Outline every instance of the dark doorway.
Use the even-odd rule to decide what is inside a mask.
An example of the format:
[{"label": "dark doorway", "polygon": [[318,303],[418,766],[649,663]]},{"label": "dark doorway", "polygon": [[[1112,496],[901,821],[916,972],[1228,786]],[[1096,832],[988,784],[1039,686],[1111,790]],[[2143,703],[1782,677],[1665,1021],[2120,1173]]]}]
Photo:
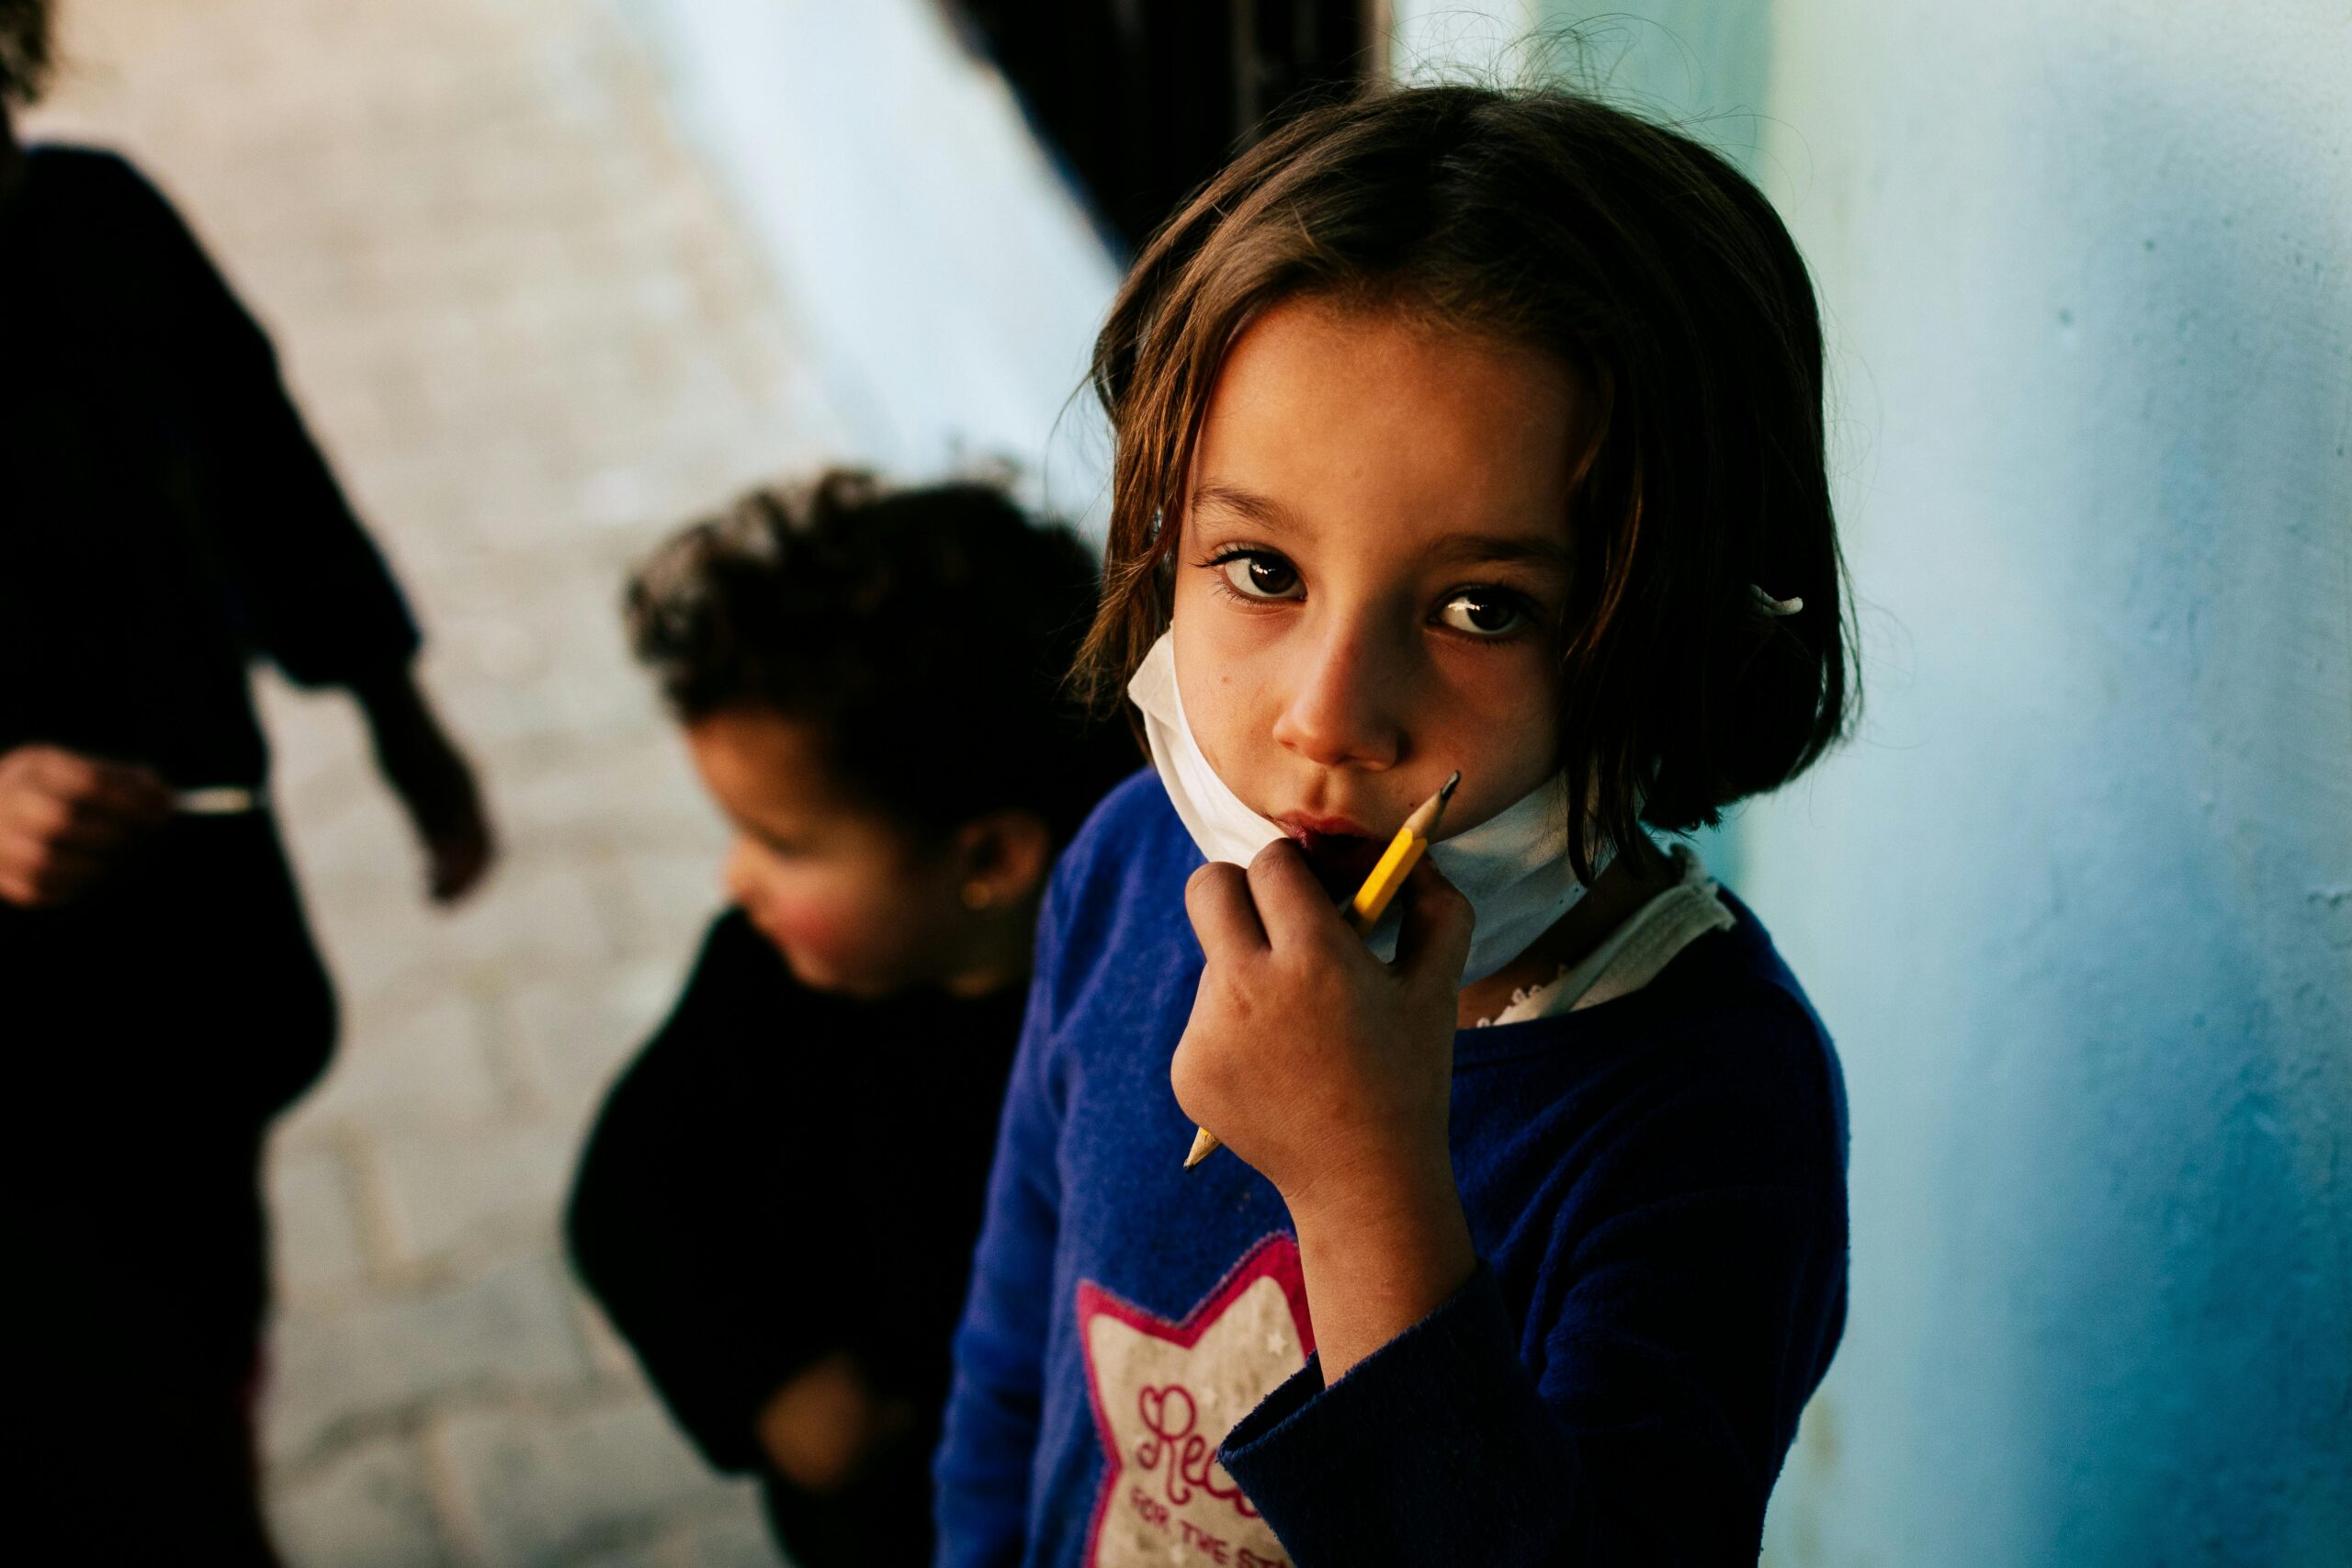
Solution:
[{"label": "dark doorway", "polygon": [[1116,248],[1128,254],[1180,202],[1234,154],[1302,106],[1350,92],[1380,65],[1371,46],[1382,6],[1363,0],[943,0],[975,45],[991,56],[1015,90],[1033,126],[1069,171]]}]

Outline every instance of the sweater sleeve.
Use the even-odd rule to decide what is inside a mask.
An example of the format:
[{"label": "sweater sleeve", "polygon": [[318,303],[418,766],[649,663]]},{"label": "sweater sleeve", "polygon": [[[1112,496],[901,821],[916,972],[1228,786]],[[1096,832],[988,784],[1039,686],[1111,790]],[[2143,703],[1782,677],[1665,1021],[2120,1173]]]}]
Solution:
[{"label": "sweater sleeve", "polygon": [[1800,1414],[1843,1327],[1846,1225],[1842,1180],[1758,1182],[1751,1107],[1717,1103],[1652,1120],[1645,1138],[1667,1137],[1669,1147],[1623,1146],[1596,1182],[1610,1189],[1603,1214],[1556,1237],[1524,1320],[1515,1317],[1485,1261],[1454,1296],[1327,1387],[1313,1359],[1232,1429],[1219,1457],[1302,1568],[1470,1562],[1492,1565],[1754,1562],[1766,1503]]},{"label": "sweater sleeve", "polygon": [[360,523],[288,396],[271,343],[170,204],[125,163],[124,216],[172,308],[166,350],[186,379],[203,465],[199,479],[201,513],[220,569],[238,597],[251,639],[291,678],[303,685],[347,684],[398,668],[413,655],[421,640],[409,608],[377,547]]},{"label": "sweater sleeve", "polygon": [[776,1167],[801,1140],[782,1134],[773,1119],[789,1114],[790,1106],[747,1106],[729,1066],[727,1046],[744,1028],[775,1031],[774,1000],[743,982],[747,968],[771,961],[739,913],[716,925],[675,1010],[613,1090],[589,1138],[566,1214],[567,1241],[576,1270],[634,1351],[673,1417],[715,1468],[742,1472],[761,1464],[755,1423],[760,1408],[794,1371],[847,1339],[847,1328],[829,1308],[832,1294],[811,1285],[811,1261],[829,1253],[824,1206],[786,1201],[797,1169]]},{"label": "sweater sleeve", "polygon": [[1032,1463],[1038,1436],[1059,1202],[1057,1159],[1061,1111],[1047,1071],[1058,898],[1051,893],[1041,914],[1036,967],[1000,1123],[983,1222],[966,1303],[954,1343],[955,1372],[933,1468],[939,1568],[998,1568],[1019,1562],[1023,1546]]}]

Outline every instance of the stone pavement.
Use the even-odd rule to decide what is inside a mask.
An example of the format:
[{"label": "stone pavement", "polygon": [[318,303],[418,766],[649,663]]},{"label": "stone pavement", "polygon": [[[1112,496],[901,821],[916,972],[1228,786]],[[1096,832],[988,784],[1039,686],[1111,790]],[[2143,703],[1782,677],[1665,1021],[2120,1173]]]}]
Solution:
[{"label": "stone pavement", "polygon": [[424,674],[484,773],[505,856],[484,893],[454,915],[424,907],[414,853],[345,700],[266,688],[279,795],[314,919],[345,1001],[345,1042],[331,1075],[282,1127],[271,1165],[281,1293],[266,1432],[269,1495],[287,1554],[297,1567],[772,1564],[750,1487],[712,1478],[673,1430],[621,1348],[571,1286],[558,1249],[557,1207],[601,1087],[662,1012],[716,898],[719,831],[620,638],[615,604],[621,569],[671,525],[760,475],[809,462],[837,438],[833,415],[750,241],[677,136],[659,76],[607,0],[83,0],[64,6],[66,70],[29,131],[120,146],[171,191],[276,338],[298,399],[410,591],[429,634]]}]

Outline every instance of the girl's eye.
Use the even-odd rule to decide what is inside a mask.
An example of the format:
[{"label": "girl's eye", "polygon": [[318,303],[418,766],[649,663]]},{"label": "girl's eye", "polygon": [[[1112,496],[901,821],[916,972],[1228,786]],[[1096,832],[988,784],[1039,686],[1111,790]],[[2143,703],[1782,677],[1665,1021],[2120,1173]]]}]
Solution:
[{"label": "girl's eye", "polygon": [[1303,585],[1295,568],[1280,556],[1261,551],[1237,551],[1220,558],[1213,564],[1230,587],[1242,597],[1258,600],[1283,600],[1303,597]]},{"label": "girl's eye", "polygon": [[1454,594],[1442,605],[1439,615],[1445,626],[1476,637],[1500,638],[1521,629],[1531,618],[1524,604],[1515,595],[1493,590],[1470,590]]}]

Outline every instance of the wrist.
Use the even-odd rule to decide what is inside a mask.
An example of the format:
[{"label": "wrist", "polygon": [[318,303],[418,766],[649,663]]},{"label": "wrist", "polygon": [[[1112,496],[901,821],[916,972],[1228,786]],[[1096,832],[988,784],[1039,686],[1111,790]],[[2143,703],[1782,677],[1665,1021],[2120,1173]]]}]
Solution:
[{"label": "wrist", "polygon": [[403,657],[392,662],[380,664],[351,676],[345,683],[345,687],[363,706],[393,710],[415,705],[422,699],[415,681],[413,659]]},{"label": "wrist", "polygon": [[1293,1204],[1291,1210],[1325,1382],[1334,1382],[1360,1360],[1428,1315],[1454,1294],[1474,1272],[1477,1258],[1451,1168],[1436,1173],[1404,1169],[1366,1173],[1365,1179],[1330,1184],[1309,1202]]},{"label": "wrist", "polygon": [[1282,1190],[1284,1201],[1297,1227],[1335,1235],[1402,1227],[1415,1232],[1443,1224],[1450,1212],[1458,1215],[1460,1204],[1448,1151],[1375,1154],[1329,1164],[1311,1180]]},{"label": "wrist", "polygon": [[406,665],[353,682],[349,689],[364,716],[380,764],[397,785],[408,782],[428,784],[437,783],[451,754],[451,746],[430,704]]}]

